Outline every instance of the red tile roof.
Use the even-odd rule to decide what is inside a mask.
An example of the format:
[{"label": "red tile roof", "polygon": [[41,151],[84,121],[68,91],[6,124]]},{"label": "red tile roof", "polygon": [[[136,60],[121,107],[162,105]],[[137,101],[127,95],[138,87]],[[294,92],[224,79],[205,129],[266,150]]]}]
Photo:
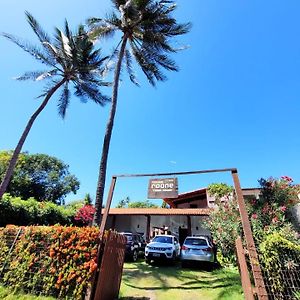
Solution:
[{"label": "red tile roof", "polygon": [[[109,215],[209,215],[211,211],[211,209],[190,208],[186,209],[182,209],[176,208],[177,209],[170,208],[172,209],[160,208],[111,208],[109,212]],[[105,209],[102,210],[105,211]]]}]

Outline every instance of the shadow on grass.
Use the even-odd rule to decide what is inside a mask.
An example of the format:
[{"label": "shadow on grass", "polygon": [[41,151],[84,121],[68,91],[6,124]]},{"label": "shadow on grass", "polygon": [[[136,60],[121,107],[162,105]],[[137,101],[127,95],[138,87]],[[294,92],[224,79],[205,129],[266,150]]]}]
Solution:
[{"label": "shadow on grass", "polygon": [[[154,290],[152,291],[184,290],[198,290],[205,289],[210,290],[215,289],[219,289],[218,298],[228,297],[233,293],[241,293],[241,288],[240,277],[238,271],[234,269],[211,268],[206,265],[201,264],[197,265],[194,264],[188,268],[181,268],[180,262],[175,264],[176,265],[154,264],[148,265],[143,262],[137,262],[124,267],[123,280],[123,284],[133,289],[149,291]],[[139,285],[135,284],[138,278],[144,278],[147,283],[144,283]],[[123,299],[137,299],[135,298],[120,298]],[[144,298],[136,298],[140,300]]]}]

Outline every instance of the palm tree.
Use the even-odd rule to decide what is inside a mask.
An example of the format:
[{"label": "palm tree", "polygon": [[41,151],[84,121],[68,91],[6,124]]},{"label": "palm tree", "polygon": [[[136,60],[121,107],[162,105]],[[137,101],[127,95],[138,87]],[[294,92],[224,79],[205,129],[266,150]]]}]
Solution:
[{"label": "palm tree", "polygon": [[114,71],[114,75],[111,110],[107,124],[103,144],[102,155],[100,163],[95,205],[96,207],[95,222],[99,224],[101,219],[101,209],[103,201],[103,196],[105,184],[107,163],[109,148],[112,132],[117,104],[119,79],[123,61],[125,63],[130,79],[134,84],[138,85],[136,78],[133,72],[132,66],[133,58],[146,76],[151,85],[155,86],[156,81],[166,81],[166,77],[161,70],[178,71],[178,68],[173,60],[168,55],[172,53],[176,53],[179,49],[174,48],[171,44],[172,38],[187,33],[191,27],[191,23],[179,24],[171,15],[176,7],[175,2],[168,0],[112,0],[115,10],[104,19],[98,18],[91,18],[89,21],[91,31],[89,36],[93,39],[112,36],[117,31],[121,32],[122,36],[120,41],[113,54],[117,59]]},{"label": "palm tree", "polygon": [[108,57],[100,58],[100,50],[95,50],[83,26],[78,26],[78,32],[73,36],[66,20],[65,25],[64,32],[55,27],[55,36],[51,39],[44,31],[36,20],[30,13],[26,12],[27,20],[37,37],[40,43],[38,47],[32,45],[19,39],[12,35],[5,33],[1,34],[20,47],[46,66],[47,70],[28,72],[17,78],[19,80],[33,80],[37,81],[44,80],[48,80],[44,93],[39,97],[44,97],[43,101],[30,118],[14,151],[5,175],[0,186],[0,199],[1,199],[9,183],[20,152],[30,130],[35,120],[47,105],[51,97],[61,88],[61,91],[58,103],[58,111],[62,118],[65,116],[71,97],[70,86],[74,86],[74,94],[85,102],[89,99],[100,105],[104,105],[110,99],[101,94],[99,88],[107,83],[101,81],[101,72],[104,62]]}]

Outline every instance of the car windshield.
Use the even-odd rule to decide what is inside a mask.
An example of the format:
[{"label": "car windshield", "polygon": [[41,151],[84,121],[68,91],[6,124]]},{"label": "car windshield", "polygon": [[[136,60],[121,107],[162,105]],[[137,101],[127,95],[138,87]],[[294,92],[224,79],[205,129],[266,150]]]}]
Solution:
[{"label": "car windshield", "polygon": [[170,237],[156,236],[152,241],[152,242],[167,243],[172,243],[172,238]]},{"label": "car windshield", "polygon": [[208,246],[207,241],[204,239],[189,238],[185,240],[184,244],[187,245],[202,246]]}]

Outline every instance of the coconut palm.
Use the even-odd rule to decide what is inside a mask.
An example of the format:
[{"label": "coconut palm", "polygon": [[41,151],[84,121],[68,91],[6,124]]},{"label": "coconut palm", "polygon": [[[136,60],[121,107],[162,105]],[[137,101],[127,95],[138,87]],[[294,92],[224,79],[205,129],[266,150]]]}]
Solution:
[{"label": "coconut palm", "polygon": [[47,85],[42,95],[43,101],[30,118],[14,151],[5,175],[0,186],[0,200],[3,195],[9,183],[20,152],[30,130],[35,120],[47,105],[50,99],[56,92],[60,90],[60,94],[58,102],[58,111],[62,118],[64,117],[70,101],[71,94],[70,87],[73,86],[74,94],[84,101],[91,100],[100,105],[104,105],[109,99],[100,92],[99,87],[107,84],[101,80],[101,72],[104,62],[107,58],[101,58],[100,54],[100,50],[95,50],[92,43],[86,33],[83,26],[79,26],[76,35],[73,35],[66,20],[63,32],[56,27],[53,39],[44,31],[36,20],[30,13],[26,12],[27,20],[39,41],[39,46],[34,46],[10,34],[4,33],[2,35],[20,47],[46,66],[47,70],[27,72],[16,79],[21,80],[33,80],[38,81],[43,80],[47,80]]},{"label": "coconut palm", "polygon": [[91,18],[89,21],[91,31],[90,35],[92,39],[107,37],[111,36],[118,31],[122,34],[121,38],[112,56],[117,57],[114,71],[114,75],[111,110],[107,124],[104,139],[100,164],[96,196],[96,208],[95,221],[99,224],[101,217],[101,209],[103,201],[103,196],[105,184],[107,163],[109,148],[112,132],[117,104],[119,79],[123,61],[126,66],[130,79],[133,83],[138,85],[132,66],[134,59],[146,76],[151,85],[155,85],[157,81],[163,81],[167,79],[161,70],[165,69],[171,71],[178,71],[178,68],[174,61],[170,58],[170,54],[179,50],[171,45],[172,39],[177,36],[187,33],[190,28],[190,23],[178,24],[175,18],[171,16],[177,5],[173,1],[165,0],[112,0],[114,7],[114,11],[105,18]]}]

